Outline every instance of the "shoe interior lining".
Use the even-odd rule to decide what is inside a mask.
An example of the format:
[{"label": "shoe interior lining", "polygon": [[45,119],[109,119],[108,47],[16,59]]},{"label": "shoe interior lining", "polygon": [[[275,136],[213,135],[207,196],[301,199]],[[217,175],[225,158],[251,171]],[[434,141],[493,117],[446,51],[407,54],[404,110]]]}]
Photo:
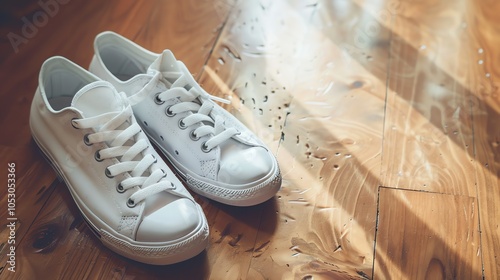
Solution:
[{"label": "shoe interior lining", "polygon": [[56,111],[58,111],[70,106],[73,98],[68,96],[60,96],[62,97],[57,97],[49,99],[49,102],[52,108]]},{"label": "shoe interior lining", "polygon": [[127,41],[113,34],[113,35],[110,34],[102,37],[98,42],[98,47],[101,59],[108,70],[116,77],[122,81],[128,80],[137,75],[146,73],[148,68],[158,55],[148,51],[145,51],[138,45],[128,43]]},{"label": "shoe interior lining", "polygon": [[74,95],[82,88],[90,82],[96,81],[96,79],[90,75],[85,75],[85,72],[78,69],[73,65],[63,60],[55,60],[51,63],[49,63],[42,69],[43,73],[42,82],[47,99],[51,107],[55,110],[60,110],[70,106]]},{"label": "shoe interior lining", "polygon": [[131,56],[127,55],[125,51],[118,51],[110,46],[111,47],[103,47],[101,51],[101,56],[104,63],[111,73],[120,80],[125,81],[137,75],[145,72],[146,70],[138,61],[133,59]]}]

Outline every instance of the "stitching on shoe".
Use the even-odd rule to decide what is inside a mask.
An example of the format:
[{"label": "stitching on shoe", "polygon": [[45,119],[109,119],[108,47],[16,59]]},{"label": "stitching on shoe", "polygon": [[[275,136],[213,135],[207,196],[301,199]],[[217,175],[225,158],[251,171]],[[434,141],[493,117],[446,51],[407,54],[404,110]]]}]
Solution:
[{"label": "stitching on shoe", "polygon": [[118,232],[127,236],[132,237],[133,232],[138,218],[138,216],[122,216],[119,223],[117,230]]},{"label": "stitching on shoe", "polygon": [[216,166],[216,160],[214,159],[210,160],[202,160],[201,163],[201,168],[202,174],[203,176],[213,180],[215,180],[216,176],[215,168]]}]

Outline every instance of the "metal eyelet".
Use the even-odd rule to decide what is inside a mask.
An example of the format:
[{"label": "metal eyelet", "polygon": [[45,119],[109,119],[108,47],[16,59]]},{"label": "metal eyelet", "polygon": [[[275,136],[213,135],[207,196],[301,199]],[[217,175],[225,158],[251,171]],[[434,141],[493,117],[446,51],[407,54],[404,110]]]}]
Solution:
[{"label": "metal eyelet", "polygon": [[157,105],[161,105],[165,103],[165,101],[161,100],[159,97],[159,95],[162,93],[160,92],[159,92],[155,94],[154,101]]},{"label": "metal eyelet", "polygon": [[208,145],[207,147],[206,142],[203,142],[202,146],[201,144],[201,150],[206,153],[210,152],[212,149],[208,149]]},{"label": "metal eyelet", "polygon": [[116,189],[118,193],[124,193],[125,191],[125,190],[121,184],[121,183],[117,185]]},{"label": "metal eyelet", "polygon": [[105,175],[109,178],[114,178],[113,174],[112,176],[108,168],[105,168]]},{"label": "metal eyelet", "polygon": [[132,208],[136,206],[135,201],[129,198],[127,201],[127,203],[126,203],[129,208]]},{"label": "metal eyelet", "polygon": [[89,140],[89,134],[85,134],[83,138],[83,142],[88,146],[94,145],[92,144],[94,143],[90,143]]},{"label": "metal eyelet", "polygon": [[95,160],[98,162],[103,162],[101,161],[105,160],[100,157],[100,150],[97,150],[94,155]]},{"label": "metal eyelet", "polygon": [[183,118],[181,118],[178,123],[179,128],[183,130],[187,128],[187,127],[183,121]]},{"label": "metal eyelet", "polygon": [[161,169],[161,170],[163,174],[162,178],[168,177],[167,176],[167,174],[165,170]]},{"label": "metal eyelet", "polygon": [[152,158],[153,156],[154,162],[152,163],[157,163],[158,160],[157,159],[154,155],[151,154]]},{"label": "metal eyelet", "polygon": [[79,119],[77,118],[72,118],[71,121],[71,126],[72,124],[73,128],[78,129],[80,128],[76,126],[75,125],[74,121]]},{"label": "metal eyelet", "polygon": [[176,115],[176,114],[171,111],[171,107],[173,106],[169,106],[165,109],[165,113],[168,117],[172,117]]},{"label": "metal eyelet", "polygon": [[197,136],[196,137],[195,131],[196,130],[192,130],[189,135],[191,139],[191,140],[196,141],[197,141],[201,138]]},{"label": "metal eyelet", "polygon": [[172,190],[176,190],[177,187],[171,182],[171,186]]}]

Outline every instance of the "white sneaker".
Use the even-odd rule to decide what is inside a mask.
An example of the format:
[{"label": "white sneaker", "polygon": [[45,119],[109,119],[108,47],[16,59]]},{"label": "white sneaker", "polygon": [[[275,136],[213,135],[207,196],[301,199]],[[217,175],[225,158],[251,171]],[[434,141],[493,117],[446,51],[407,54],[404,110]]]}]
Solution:
[{"label": "white sneaker", "polygon": [[242,206],[254,205],[265,201],[274,196],[281,186],[281,176],[276,159],[265,145],[247,128],[233,116],[214,102],[224,100],[210,95],[199,86],[182,62],[176,60],[168,49],[159,54],[153,53],[114,32],[104,32],[97,36],[94,44],[95,52],[89,70],[104,80],[111,82],[120,91],[124,91],[133,107],[134,114],[151,141],[157,145],[173,165],[180,176],[192,190],[204,196],[229,205]]},{"label": "white sneaker", "polygon": [[205,249],[208,243],[208,225],[201,208],[179,181],[151,146],[149,141],[134,118],[132,109],[123,93],[118,93],[113,86],[66,59],[61,57],[52,57],[43,64],[39,77],[39,86],[36,92],[31,106],[30,125],[33,138],[55,169],[64,180],[85,219],[104,245],[116,252],[131,259],[145,263],[162,265],[183,261],[196,255]]}]

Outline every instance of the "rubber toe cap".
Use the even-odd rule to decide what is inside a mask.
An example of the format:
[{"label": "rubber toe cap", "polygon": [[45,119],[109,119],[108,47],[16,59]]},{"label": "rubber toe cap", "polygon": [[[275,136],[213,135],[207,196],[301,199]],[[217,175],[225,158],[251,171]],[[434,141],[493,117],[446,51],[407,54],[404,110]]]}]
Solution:
[{"label": "rubber toe cap", "polygon": [[247,149],[232,153],[228,155],[221,161],[221,165],[218,176],[219,181],[223,183],[238,185],[252,183],[264,177],[269,174],[273,167],[273,159],[267,150],[261,147],[252,147]]},{"label": "rubber toe cap", "polygon": [[145,217],[139,226],[136,236],[136,241],[153,242],[162,242],[179,239],[185,236],[196,229],[201,222],[201,218],[198,209],[194,203],[188,199],[182,198],[183,199],[178,199],[166,205]]}]

